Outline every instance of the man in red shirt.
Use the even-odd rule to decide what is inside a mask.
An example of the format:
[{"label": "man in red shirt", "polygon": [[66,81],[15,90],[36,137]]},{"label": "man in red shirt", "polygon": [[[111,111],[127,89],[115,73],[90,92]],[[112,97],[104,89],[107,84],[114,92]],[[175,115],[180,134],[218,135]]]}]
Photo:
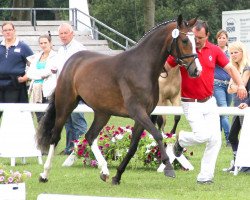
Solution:
[{"label": "man in red shirt", "polygon": [[[239,74],[235,67],[229,63],[229,61],[223,52],[219,48],[219,47],[213,44],[208,41],[209,32],[207,23],[203,21],[198,20],[193,29],[193,32],[195,36],[196,48],[197,54],[202,67],[202,72],[198,78],[193,78],[189,77],[188,73],[184,67],[180,67],[182,79],[181,88],[181,102],[185,116],[191,126],[192,132],[180,131],[177,138],[177,141],[174,146],[174,153],[176,157],[179,157],[182,153],[184,147],[191,146],[197,144],[207,143],[201,163],[201,169],[197,179],[197,183],[204,184],[208,184],[213,183],[214,171],[217,158],[221,145],[221,140],[220,121],[215,98],[213,96],[214,69],[216,64],[223,67],[237,84],[238,88],[237,95],[241,98],[246,97],[247,93]],[[166,68],[177,66],[172,56],[169,56],[165,65]]]}]

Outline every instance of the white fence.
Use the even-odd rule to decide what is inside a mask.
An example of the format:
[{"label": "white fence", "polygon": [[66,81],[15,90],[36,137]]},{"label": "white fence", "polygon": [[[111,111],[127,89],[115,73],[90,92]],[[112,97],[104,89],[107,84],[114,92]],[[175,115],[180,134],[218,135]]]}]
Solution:
[{"label": "white fence", "polygon": [[[40,112],[44,112],[49,104],[43,104],[23,103],[18,104],[8,103],[0,103],[0,111],[5,111],[3,110],[10,109],[23,111]],[[157,106],[153,112],[152,113],[152,114],[159,115],[182,115],[183,113],[182,107],[178,106]],[[218,111],[220,115],[245,115],[245,113],[249,113],[250,112],[250,108],[242,109],[240,109],[236,107],[218,107]],[[80,104],[82,105],[78,105],[74,112],[79,112],[92,113],[93,111],[92,109],[84,104]]]},{"label": "white fence", "polygon": [[[42,112],[46,111],[48,104],[33,104],[29,103],[25,104],[16,104],[2,103],[0,106],[0,111],[4,111],[0,131],[0,157],[11,157],[11,165],[14,166],[15,164],[15,157],[27,157],[38,156],[40,160],[38,161],[41,165],[41,152],[38,152],[34,155],[29,152],[37,152],[36,145],[31,146],[26,144],[29,139],[32,138],[28,133],[29,132],[33,135],[35,135],[35,130],[32,118],[30,112]],[[236,159],[236,166],[250,166],[250,159],[249,155],[250,149],[250,136],[249,132],[250,120],[250,108],[242,109],[235,107],[218,107],[218,111],[220,115],[243,115],[245,116],[241,132],[240,140],[237,154]],[[162,115],[183,115],[182,107],[168,106],[157,106],[151,114]],[[78,105],[74,112],[92,113],[93,111],[91,108],[83,104],[82,105]],[[19,151],[10,152],[6,149],[12,149],[14,148],[9,148],[14,141],[18,141],[16,145],[14,145]],[[237,174],[237,170],[235,170],[235,175]],[[20,141],[24,141],[22,145]],[[20,145],[19,149],[16,147]],[[16,138],[20,137],[20,139]],[[22,152],[20,151],[22,148]],[[27,152],[23,151],[26,150]]]}]

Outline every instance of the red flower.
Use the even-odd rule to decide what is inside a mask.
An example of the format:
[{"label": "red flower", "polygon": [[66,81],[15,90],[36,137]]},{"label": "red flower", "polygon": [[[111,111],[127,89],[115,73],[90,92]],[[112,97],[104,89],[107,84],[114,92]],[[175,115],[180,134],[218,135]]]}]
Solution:
[{"label": "red flower", "polygon": [[84,150],[83,149],[79,149],[77,153],[79,157],[80,156],[83,156]]},{"label": "red flower", "polygon": [[165,134],[168,138],[172,138],[173,136],[173,134],[171,133],[165,133]]},{"label": "red flower", "polygon": [[146,131],[143,131],[142,135],[141,133],[141,138],[143,138],[147,136],[147,135]]},{"label": "red flower", "polygon": [[105,146],[106,148],[110,147],[110,144],[106,143]]}]

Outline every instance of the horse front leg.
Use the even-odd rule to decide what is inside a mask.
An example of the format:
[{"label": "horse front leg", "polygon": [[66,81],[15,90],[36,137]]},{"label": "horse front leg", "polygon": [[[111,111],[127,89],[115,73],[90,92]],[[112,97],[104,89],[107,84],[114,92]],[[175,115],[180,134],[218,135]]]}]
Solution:
[{"label": "horse front leg", "polygon": [[108,181],[109,177],[109,171],[107,166],[107,162],[101,152],[98,146],[97,139],[95,139],[92,144],[91,147],[91,149],[97,161],[98,165],[98,166],[101,170],[100,173],[100,177],[104,182]]},{"label": "horse front leg", "polygon": [[163,138],[162,134],[158,131],[150,119],[150,118],[144,109],[135,109],[135,111],[134,111],[136,114],[134,118],[151,134],[157,143],[158,144],[161,155],[161,160],[164,165],[165,165],[164,172],[165,176],[171,177],[173,178],[175,177],[175,173],[173,167],[170,162],[169,158],[166,152],[163,142]]},{"label": "horse front leg", "polygon": [[43,173],[40,173],[39,182],[44,182],[44,183],[48,181],[48,174],[51,168],[52,164],[52,160],[54,156],[55,146],[54,144],[51,144],[49,150],[48,156],[44,165],[44,169]]},{"label": "horse front leg", "polygon": [[97,139],[97,137],[102,129],[107,123],[111,116],[103,113],[95,112],[94,115],[94,119],[91,126],[87,132],[85,137],[87,140],[96,159],[98,163],[98,168],[101,168],[100,177],[104,182],[108,181],[109,177],[109,171],[107,165],[107,163],[98,146]]},{"label": "horse front leg", "polygon": [[140,141],[140,137],[144,129],[141,125],[136,122],[135,123],[134,128],[132,132],[132,137],[129,149],[125,157],[122,161],[118,168],[117,167],[117,172],[115,176],[112,179],[112,183],[113,185],[117,185],[120,184],[121,177],[123,173],[124,172],[127,165],[131,159],[134,155],[137,149],[139,141]]}]

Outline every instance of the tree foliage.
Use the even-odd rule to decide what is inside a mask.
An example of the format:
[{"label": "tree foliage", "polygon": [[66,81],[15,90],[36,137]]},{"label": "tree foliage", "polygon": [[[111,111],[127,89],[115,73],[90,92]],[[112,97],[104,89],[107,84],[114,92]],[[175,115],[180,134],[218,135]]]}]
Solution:
[{"label": "tree foliage", "polygon": [[[240,0],[230,1],[232,0],[219,0],[221,1],[213,0],[156,0],[155,3],[155,24],[161,23],[161,22],[169,20],[174,19],[181,13],[185,19],[190,19],[196,17],[203,20],[207,21],[210,27],[210,31],[211,35],[210,38],[213,42],[216,32],[221,29],[222,23],[221,24],[222,17],[222,11],[239,10],[250,9],[250,1]],[[143,4],[144,0],[129,0],[125,1],[121,0],[111,0],[107,1],[97,0],[89,0],[90,10],[91,15],[127,36],[134,40],[138,40],[144,33]]]},{"label": "tree foliage", "polygon": [[[88,0],[89,5],[90,15],[96,18],[121,33],[136,41],[140,39],[148,29],[146,26],[152,26],[153,22],[146,22],[144,18],[145,9],[145,3],[154,3],[155,7],[155,14],[154,19],[156,24],[169,20],[174,19],[181,13],[185,19],[189,19],[197,17],[208,22],[211,34],[210,39],[213,41],[215,34],[221,27],[222,11],[239,10],[250,9],[250,1],[242,0],[219,0],[221,1],[213,0],[140,0]],[[5,0],[0,0],[0,7],[13,7],[14,2],[31,2],[34,1],[34,7],[38,8],[46,7],[53,8],[68,8],[69,2],[68,0],[11,0],[13,1]],[[43,11],[39,11],[36,18],[40,20],[64,19],[68,16],[68,12]],[[4,20],[8,20],[10,16],[7,11],[0,13],[0,17]],[[100,31],[106,32],[101,27],[98,27]],[[111,33],[110,37],[115,38]],[[28,4],[23,3],[24,6]]]}]

